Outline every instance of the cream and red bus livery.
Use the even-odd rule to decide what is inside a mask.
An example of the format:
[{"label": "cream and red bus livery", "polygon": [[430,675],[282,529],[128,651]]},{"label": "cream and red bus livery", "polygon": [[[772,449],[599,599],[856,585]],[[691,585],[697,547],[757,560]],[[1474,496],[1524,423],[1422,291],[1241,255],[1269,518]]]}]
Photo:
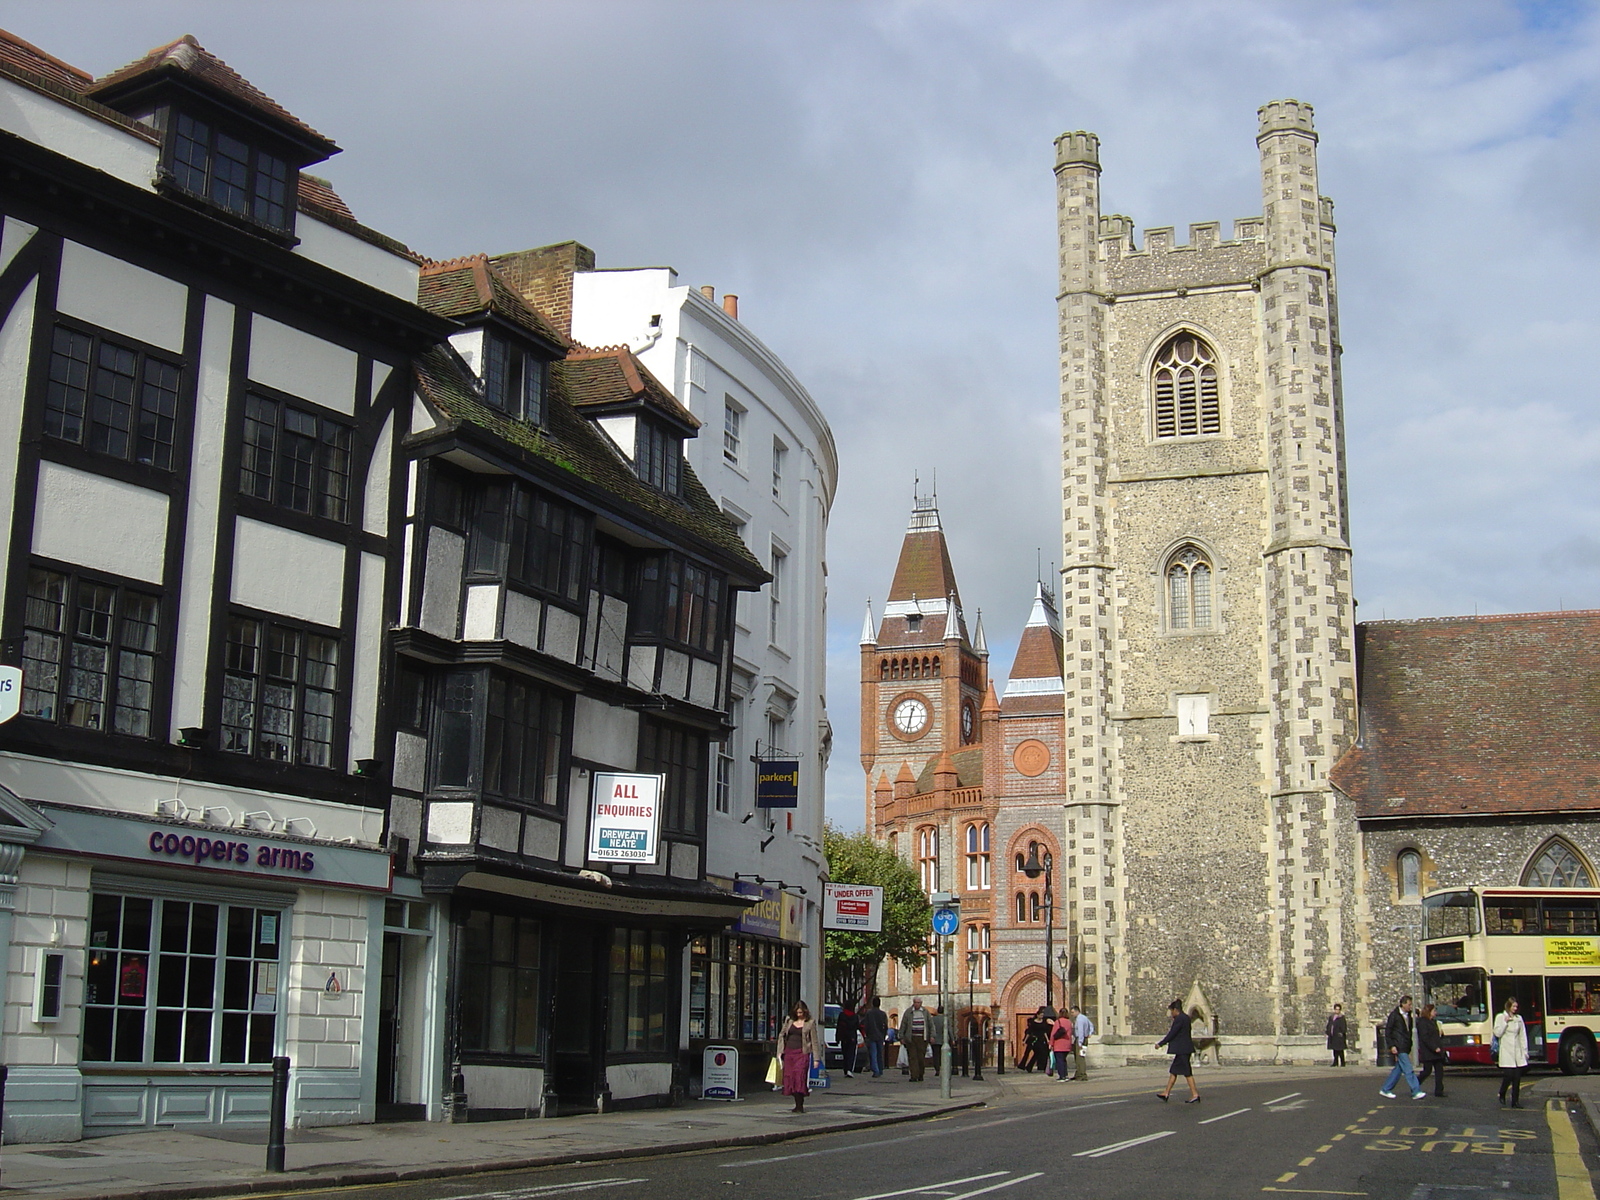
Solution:
[{"label": "cream and red bus livery", "polygon": [[1600,1034],[1600,889],[1482,888],[1443,889],[1422,899],[1421,973],[1424,999],[1434,1002],[1450,1063],[1491,1064],[1492,1021],[1509,997],[1516,997],[1527,1028],[1530,1062],[1559,1065],[1566,1074],[1586,1074],[1597,1061],[1597,1038]]}]

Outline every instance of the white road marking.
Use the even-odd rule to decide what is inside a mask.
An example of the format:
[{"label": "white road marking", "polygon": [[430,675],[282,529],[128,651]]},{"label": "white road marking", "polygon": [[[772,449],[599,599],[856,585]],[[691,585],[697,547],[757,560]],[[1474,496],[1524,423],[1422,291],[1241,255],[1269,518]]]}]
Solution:
[{"label": "white road marking", "polygon": [[1176,1130],[1159,1132],[1075,1153],[1073,1157],[1101,1157],[1174,1135]]},{"label": "white road marking", "polygon": [[1030,1174],[1003,1181],[989,1186],[964,1193],[950,1198],[950,1200],[969,1200],[973,1197],[1005,1188],[1040,1177],[1044,1172],[1035,1172]]},{"label": "white road marking", "polygon": [[1273,1105],[1267,1105],[1269,1111],[1277,1112],[1292,1111],[1297,1111],[1301,1110],[1311,1102],[1309,1098],[1301,1098],[1290,1103]]},{"label": "white road marking", "polygon": [[1214,1117],[1198,1122],[1201,1125],[1217,1122],[1252,1110],[1248,1108],[1243,1108],[1229,1113]]},{"label": "white road marking", "polygon": [[[1129,1103],[1129,1099],[1113,1099],[1053,1109],[1049,1114],[1033,1112],[1023,1115],[997,1119],[964,1127],[963,1132],[980,1130],[1022,1121],[1037,1121],[1041,1115],[1064,1115],[1083,1110]],[[726,1169],[735,1169],[824,1155],[859,1152],[864,1147],[853,1144],[724,1164]],[[950,1131],[930,1131],[897,1137],[895,1142],[952,1136]]]},{"label": "white road marking", "polygon": [[1303,1095],[1299,1092],[1295,1092],[1270,1100],[1263,1102],[1263,1106],[1268,1106]]},{"label": "white road marking", "polygon": [[997,1171],[979,1175],[906,1188],[894,1191],[854,1198],[857,1200],[882,1200],[924,1192],[930,1192],[935,1189],[952,1187],[956,1185],[997,1178],[1010,1173],[1006,1171]]},{"label": "white road marking", "polygon": [[523,1188],[450,1197],[450,1200],[534,1200],[539,1197],[647,1182],[644,1177],[636,1178],[609,1177],[600,1179],[534,1186]]}]

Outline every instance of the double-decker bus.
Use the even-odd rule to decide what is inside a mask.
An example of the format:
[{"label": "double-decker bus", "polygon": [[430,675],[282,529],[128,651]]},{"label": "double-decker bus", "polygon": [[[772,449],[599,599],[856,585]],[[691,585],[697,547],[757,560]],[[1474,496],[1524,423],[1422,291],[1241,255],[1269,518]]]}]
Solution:
[{"label": "double-decker bus", "polygon": [[1450,1063],[1491,1064],[1492,1023],[1508,998],[1515,997],[1527,1028],[1530,1062],[1557,1065],[1567,1074],[1586,1074],[1597,1061],[1597,1036],[1600,1032],[1600,890],[1485,887],[1441,890],[1422,899],[1421,973],[1424,999],[1434,1003]]}]

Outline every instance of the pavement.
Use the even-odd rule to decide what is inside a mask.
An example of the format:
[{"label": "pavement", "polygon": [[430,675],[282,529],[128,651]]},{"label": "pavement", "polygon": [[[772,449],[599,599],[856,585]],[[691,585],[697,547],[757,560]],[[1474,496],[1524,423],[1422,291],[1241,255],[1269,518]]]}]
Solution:
[{"label": "pavement", "polygon": [[[943,1099],[932,1071],[921,1085],[890,1071],[880,1080],[831,1072],[834,1087],[813,1093],[802,1116],[789,1114],[790,1100],[761,1085],[736,1102],[691,1100],[678,1107],[542,1120],[500,1121],[451,1125],[421,1122],[329,1127],[288,1132],[285,1173],[266,1173],[264,1130],[215,1127],[158,1130],[94,1137],[77,1143],[7,1146],[0,1155],[0,1181],[7,1192],[58,1200],[172,1200],[381,1184],[760,1145],[937,1117],[987,1105],[1127,1096],[1146,1091],[1165,1079],[1157,1066],[1133,1066],[1100,1070],[1089,1081],[1064,1083],[1011,1070],[980,1082],[956,1076],[950,1100]],[[1211,1082],[1289,1081],[1326,1074],[1326,1067],[1206,1067],[1202,1077]]]}]

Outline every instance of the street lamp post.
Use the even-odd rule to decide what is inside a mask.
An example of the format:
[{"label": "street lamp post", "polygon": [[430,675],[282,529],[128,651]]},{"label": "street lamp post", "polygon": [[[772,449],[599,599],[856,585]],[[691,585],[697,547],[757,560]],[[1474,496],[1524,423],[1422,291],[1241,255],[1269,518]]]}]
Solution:
[{"label": "street lamp post", "polygon": [[1044,904],[1046,919],[1046,936],[1044,960],[1046,971],[1046,1007],[1053,1009],[1053,856],[1047,851],[1043,852],[1042,863],[1038,843],[1031,843],[1028,856],[1022,871],[1031,879],[1037,879],[1042,873],[1045,879],[1044,892]]},{"label": "street lamp post", "polygon": [[967,1058],[971,1061],[971,1077],[976,1081],[983,1080],[982,1067],[984,1047],[982,1024],[975,1014],[974,984],[975,971],[980,959],[979,952],[971,949],[967,956],[969,971],[969,1037]]}]

